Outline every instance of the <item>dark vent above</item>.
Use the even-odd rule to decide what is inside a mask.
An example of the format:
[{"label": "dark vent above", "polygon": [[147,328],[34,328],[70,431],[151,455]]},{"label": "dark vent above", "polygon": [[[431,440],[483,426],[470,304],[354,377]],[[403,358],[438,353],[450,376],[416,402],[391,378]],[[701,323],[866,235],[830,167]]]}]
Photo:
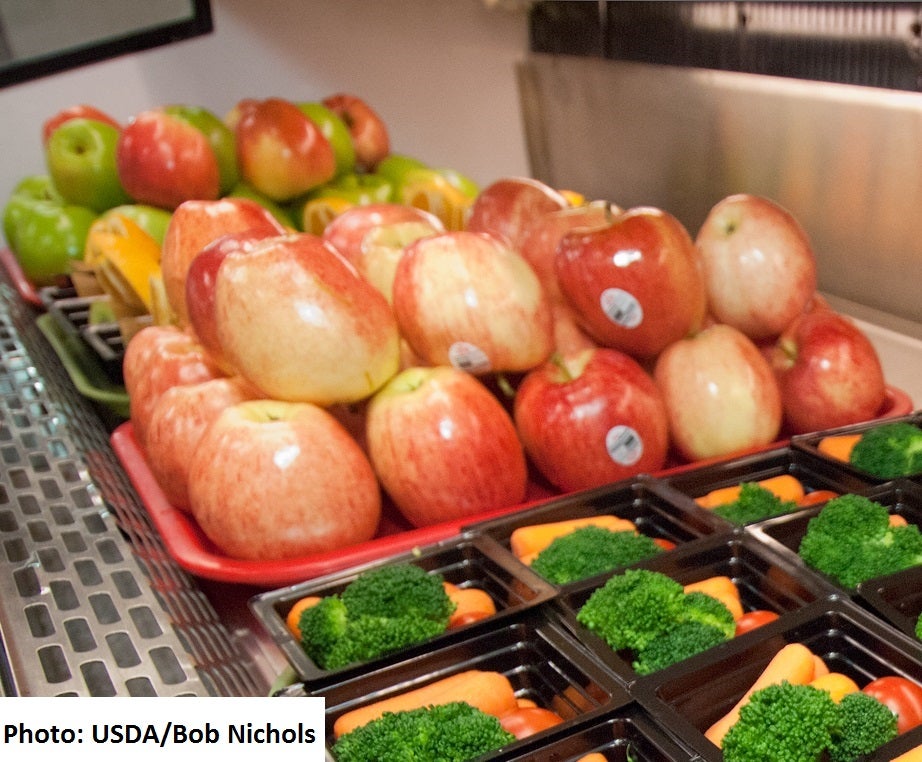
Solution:
[{"label": "dark vent above", "polygon": [[922,92],[922,2],[606,2],[537,2],[530,11],[531,49],[535,52],[598,56],[617,60],[716,69]]}]

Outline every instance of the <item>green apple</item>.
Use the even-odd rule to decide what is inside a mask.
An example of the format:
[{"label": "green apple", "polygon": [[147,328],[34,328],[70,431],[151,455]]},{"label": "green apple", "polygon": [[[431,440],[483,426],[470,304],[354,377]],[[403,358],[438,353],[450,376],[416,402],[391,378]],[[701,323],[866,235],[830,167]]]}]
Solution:
[{"label": "green apple", "polygon": [[220,179],[219,188],[222,195],[227,194],[240,181],[236,151],[236,140],[233,132],[224,121],[208,110],[198,106],[177,104],[163,107],[164,112],[180,119],[198,130],[205,135],[213,150],[218,164]]},{"label": "green apple", "polygon": [[30,199],[34,201],[50,201],[63,204],[63,200],[52,183],[50,176],[42,174],[25,176],[13,187],[8,204],[4,207],[3,222],[3,235],[8,246],[13,249],[12,241],[15,229],[24,212],[28,210],[30,205],[23,202]]},{"label": "green apple", "polygon": [[82,259],[88,232],[98,215],[92,209],[55,200],[31,196],[28,192],[12,195],[5,206],[3,218],[4,234],[27,279],[37,287],[51,285],[70,272],[70,261]]},{"label": "green apple", "polygon": [[346,124],[335,112],[320,103],[312,102],[302,102],[295,105],[317,126],[333,148],[337,176],[353,172],[356,162],[356,155],[352,137]]},{"label": "green apple", "polygon": [[376,173],[384,177],[390,181],[395,190],[403,183],[409,171],[421,169],[429,169],[428,165],[424,162],[414,157],[405,154],[391,153],[379,162],[375,169]]},{"label": "green apple", "polygon": [[66,121],[53,131],[45,147],[46,165],[54,185],[66,202],[90,208],[100,212],[117,205],[131,202],[120,181],[116,163],[116,147],[121,130],[107,123],[87,118],[76,118]]},{"label": "green apple", "polygon": [[162,246],[168,224],[172,216],[171,212],[161,208],[143,204],[124,204],[107,210],[102,216],[107,218],[118,213],[130,219],[153,238],[158,244]]},{"label": "green apple", "polygon": [[341,198],[355,205],[361,205],[373,203],[386,203],[392,199],[393,188],[390,182],[384,177],[376,173],[357,173],[353,172],[341,176],[320,186],[309,193],[307,198],[311,199],[324,197],[329,198]]},{"label": "green apple", "polygon": [[241,181],[236,184],[227,195],[228,197],[246,198],[255,201],[266,209],[286,228],[295,229],[296,227],[292,213],[288,209],[277,203],[264,194],[260,192],[247,183]]}]

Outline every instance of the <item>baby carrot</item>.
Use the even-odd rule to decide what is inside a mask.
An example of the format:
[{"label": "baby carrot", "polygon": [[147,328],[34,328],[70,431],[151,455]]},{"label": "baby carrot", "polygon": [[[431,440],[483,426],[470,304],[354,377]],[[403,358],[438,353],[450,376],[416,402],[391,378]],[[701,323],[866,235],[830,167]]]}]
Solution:
[{"label": "baby carrot", "polygon": [[545,549],[556,538],[570,533],[584,526],[598,526],[614,531],[636,531],[636,527],[632,521],[607,514],[596,516],[564,520],[560,521],[522,526],[514,530],[510,537],[510,546],[513,553],[519,559],[528,556],[534,557],[538,553]]},{"label": "baby carrot", "polygon": [[807,684],[814,678],[815,668],[814,655],[808,647],[800,643],[795,642],[786,645],[778,651],[752,685],[726,715],[713,724],[704,734],[711,742],[720,747],[724,736],[739,718],[740,709],[746,704],[753,693],[765,687],[787,681],[793,684]]},{"label": "baby carrot", "polygon": [[[792,501],[796,503],[804,497],[805,490],[801,482],[791,474],[781,474],[776,476],[757,481],[756,484],[770,491],[783,501]],[[742,483],[713,490],[695,499],[699,506],[706,508],[713,508],[733,502],[738,499],[742,488]]]},{"label": "baby carrot", "polygon": [[852,449],[861,438],[861,433],[856,434],[849,434],[829,435],[820,439],[817,445],[818,451],[830,457],[845,462],[849,462]]}]

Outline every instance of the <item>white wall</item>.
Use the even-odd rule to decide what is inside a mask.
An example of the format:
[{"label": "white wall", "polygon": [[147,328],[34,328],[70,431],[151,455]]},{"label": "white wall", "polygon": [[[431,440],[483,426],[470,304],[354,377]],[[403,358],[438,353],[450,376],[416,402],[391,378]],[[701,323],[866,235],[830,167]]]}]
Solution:
[{"label": "white wall", "polygon": [[59,109],[77,103],[90,103],[124,121],[143,109],[172,102],[205,106],[221,116],[241,98],[278,96],[304,100],[318,99],[337,91],[349,91],[366,99],[388,124],[394,150],[413,154],[434,165],[455,167],[483,184],[507,174],[529,174],[514,66],[527,49],[527,19],[525,13],[491,8],[481,0],[212,0],[215,31],[209,35],[0,90],[0,205],[21,176],[45,171],[40,144],[40,124]]}]

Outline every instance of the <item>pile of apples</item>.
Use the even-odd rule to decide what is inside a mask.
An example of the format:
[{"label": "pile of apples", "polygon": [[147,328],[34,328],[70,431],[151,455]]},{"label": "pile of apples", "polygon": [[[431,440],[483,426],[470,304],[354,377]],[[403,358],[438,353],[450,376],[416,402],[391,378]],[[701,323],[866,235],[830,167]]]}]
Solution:
[{"label": "pile of apples", "polygon": [[134,431],[154,475],[174,506],[190,512],[213,542],[231,557],[275,560],[343,547],[375,536],[386,498],[416,527],[521,504],[535,478],[562,492],[592,487],[660,469],[677,460],[697,461],[768,445],[784,433],[817,430],[875,417],[886,398],[882,369],[872,344],[849,319],[832,310],[816,293],[816,263],[807,236],[793,216],[769,199],[740,193],[717,202],[694,239],[675,217],[651,206],[626,209],[559,191],[531,178],[507,177],[484,187],[474,199],[462,230],[449,230],[428,211],[395,203],[358,204],[333,219],[321,235],[286,230],[263,208],[247,199],[187,200],[176,206],[164,240],[161,271],[176,325],[151,326],[136,334],[125,351],[124,372]]}]

